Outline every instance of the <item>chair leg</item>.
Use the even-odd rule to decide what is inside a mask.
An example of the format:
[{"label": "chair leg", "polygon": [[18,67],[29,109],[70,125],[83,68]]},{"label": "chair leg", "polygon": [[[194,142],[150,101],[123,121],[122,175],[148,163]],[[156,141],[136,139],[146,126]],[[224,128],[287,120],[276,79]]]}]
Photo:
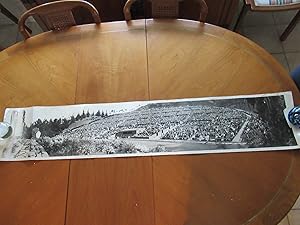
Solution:
[{"label": "chair leg", "polygon": [[239,14],[238,18],[235,25],[233,29],[233,31],[236,31],[238,27],[239,27],[241,22],[247,13],[249,9],[249,8],[244,2],[243,5],[242,9]]},{"label": "chair leg", "polygon": [[295,27],[297,23],[300,18],[300,9],[298,12],[287,27],[284,31],[280,37],[280,38],[281,41],[285,41],[286,40],[288,36],[292,31]]}]

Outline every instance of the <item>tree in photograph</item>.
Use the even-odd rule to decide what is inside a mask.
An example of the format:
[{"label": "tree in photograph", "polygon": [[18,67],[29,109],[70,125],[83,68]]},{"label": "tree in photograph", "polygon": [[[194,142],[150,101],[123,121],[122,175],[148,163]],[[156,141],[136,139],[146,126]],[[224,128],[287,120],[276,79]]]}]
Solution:
[{"label": "tree in photograph", "polygon": [[75,122],[76,120],[74,116],[71,116],[70,120],[69,125]]},{"label": "tree in photograph", "polygon": [[78,113],[75,119],[77,121],[79,121],[81,119],[81,115],[79,114]]},{"label": "tree in photograph", "polygon": [[25,110],[23,111],[22,120],[23,126],[22,137],[26,139],[30,139],[31,138],[32,130],[31,131],[30,127],[27,126],[25,120],[26,113]]}]

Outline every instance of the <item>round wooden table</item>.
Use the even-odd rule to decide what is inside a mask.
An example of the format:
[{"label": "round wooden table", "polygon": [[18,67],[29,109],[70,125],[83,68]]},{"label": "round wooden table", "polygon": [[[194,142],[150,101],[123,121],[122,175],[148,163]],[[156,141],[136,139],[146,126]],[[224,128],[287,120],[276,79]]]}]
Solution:
[{"label": "round wooden table", "polygon": [[[298,151],[221,154],[128,158],[23,162],[0,162],[0,223],[7,225],[88,225],[225,225],[256,224],[273,225],[279,222],[292,206],[299,193],[300,187],[300,158]],[[212,25],[182,20],[136,20],[128,23],[124,22],[104,23],[100,25],[88,25],[73,27],[67,31],[59,33],[49,32],[38,35],[11,47],[0,53],[0,116],[3,117],[5,107],[20,107],[36,105],[58,105],[80,103],[93,103],[141,100],[265,93],[292,90],[296,104],[300,104],[300,95],[287,73],[274,58],[254,43],[235,33]]]}]

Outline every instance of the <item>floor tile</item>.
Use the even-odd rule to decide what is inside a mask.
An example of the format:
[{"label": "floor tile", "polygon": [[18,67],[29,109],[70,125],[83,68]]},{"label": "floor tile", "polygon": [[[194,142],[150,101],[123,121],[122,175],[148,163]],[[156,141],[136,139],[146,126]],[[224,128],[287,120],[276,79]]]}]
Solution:
[{"label": "floor tile", "polygon": [[293,71],[295,68],[296,70],[296,67],[300,66],[300,52],[296,52],[294,53],[286,53],[287,60],[289,65],[290,70]]},{"label": "floor tile", "polygon": [[[298,23],[296,27],[294,29],[289,35],[286,40],[282,42],[283,46],[285,52],[291,52],[300,51],[300,23]],[[276,27],[278,28],[277,29],[280,34],[282,34],[282,33],[286,27],[287,26],[281,25],[280,25]]]},{"label": "floor tile", "polygon": [[[4,0],[0,1],[4,7],[8,10],[14,15],[18,18],[27,10],[21,1],[22,0],[8,0],[2,1]],[[31,17],[28,18],[29,22],[34,22],[34,19]]]},{"label": "floor tile", "polygon": [[289,71],[289,67],[285,54],[281,53],[282,54],[272,54],[273,57],[277,59],[277,60],[285,69]]},{"label": "floor tile", "polygon": [[272,12],[256,12],[248,11],[248,12],[244,18],[242,22],[242,26],[244,27],[251,26],[258,26],[273,25],[275,24]]},{"label": "floor tile", "polygon": [[6,48],[14,44],[15,44],[17,35],[18,28],[16,24],[11,24],[13,25],[0,25],[0,44],[1,48]]},{"label": "floor tile", "polygon": [[259,27],[244,27],[242,28],[243,32],[243,35],[247,37],[255,42],[264,48],[271,53],[282,53],[283,51],[282,45],[278,37],[278,34],[275,26],[261,26]]},{"label": "floor tile", "polygon": [[289,222],[287,217],[286,217],[277,225],[289,225]]},{"label": "floor tile", "polygon": [[13,14],[17,17],[22,16],[20,15],[26,11],[26,10],[24,6],[20,0],[10,0],[8,1],[1,1],[2,5]]},{"label": "floor tile", "polygon": [[[300,209],[300,196],[299,196],[296,202],[293,207],[293,209]],[[300,62],[299,65],[300,67]]]},{"label": "floor tile", "polygon": [[1,25],[5,25],[14,24],[14,22],[9,19],[9,18],[4,15],[5,14],[0,13],[0,23]]},{"label": "floor tile", "polygon": [[300,225],[300,210],[291,210],[288,214],[288,218],[290,225]]},{"label": "floor tile", "polygon": [[290,22],[297,12],[297,10],[288,10],[290,11],[286,11],[274,12],[273,13],[274,20],[276,25],[286,25],[290,23]]}]

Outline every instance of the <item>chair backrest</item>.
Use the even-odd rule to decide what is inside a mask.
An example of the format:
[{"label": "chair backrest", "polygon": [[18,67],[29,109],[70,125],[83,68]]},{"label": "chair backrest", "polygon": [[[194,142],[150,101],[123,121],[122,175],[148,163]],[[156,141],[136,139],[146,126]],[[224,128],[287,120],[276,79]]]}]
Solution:
[{"label": "chair backrest", "polygon": [[76,0],[64,0],[60,1],[56,1],[43,4],[35,7],[25,12],[20,18],[18,24],[19,30],[26,40],[30,36],[29,32],[25,28],[25,23],[26,19],[30,16],[37,15],[41,16],[45,21],[50,30],[62,30],[67,28],[76,24],[72,11],[73,8],[78,7],[82,7],[88,9],[92,15],[95,23],[99,24],[101,22],[99,14],[97,10],[93,5],[86,1]]},{"label": "chair backrest", "polygon": [[[152,4],[152,17],[155,18],[178,18],[178,14],[179,10],[178,11],[179,6],[179,2],[184,0],[149,0]],[[208,12],[208,8],[206,3],[205,0],[196,0],[200,5],[200,12],[199,21],[204,22],[206,21],[206,19]],[[128,21],[132,19],[131,13],[130,11],[131,5],[137,0],[127,0],[127,1],[123,9],[124,16],[126,21]]]}]

